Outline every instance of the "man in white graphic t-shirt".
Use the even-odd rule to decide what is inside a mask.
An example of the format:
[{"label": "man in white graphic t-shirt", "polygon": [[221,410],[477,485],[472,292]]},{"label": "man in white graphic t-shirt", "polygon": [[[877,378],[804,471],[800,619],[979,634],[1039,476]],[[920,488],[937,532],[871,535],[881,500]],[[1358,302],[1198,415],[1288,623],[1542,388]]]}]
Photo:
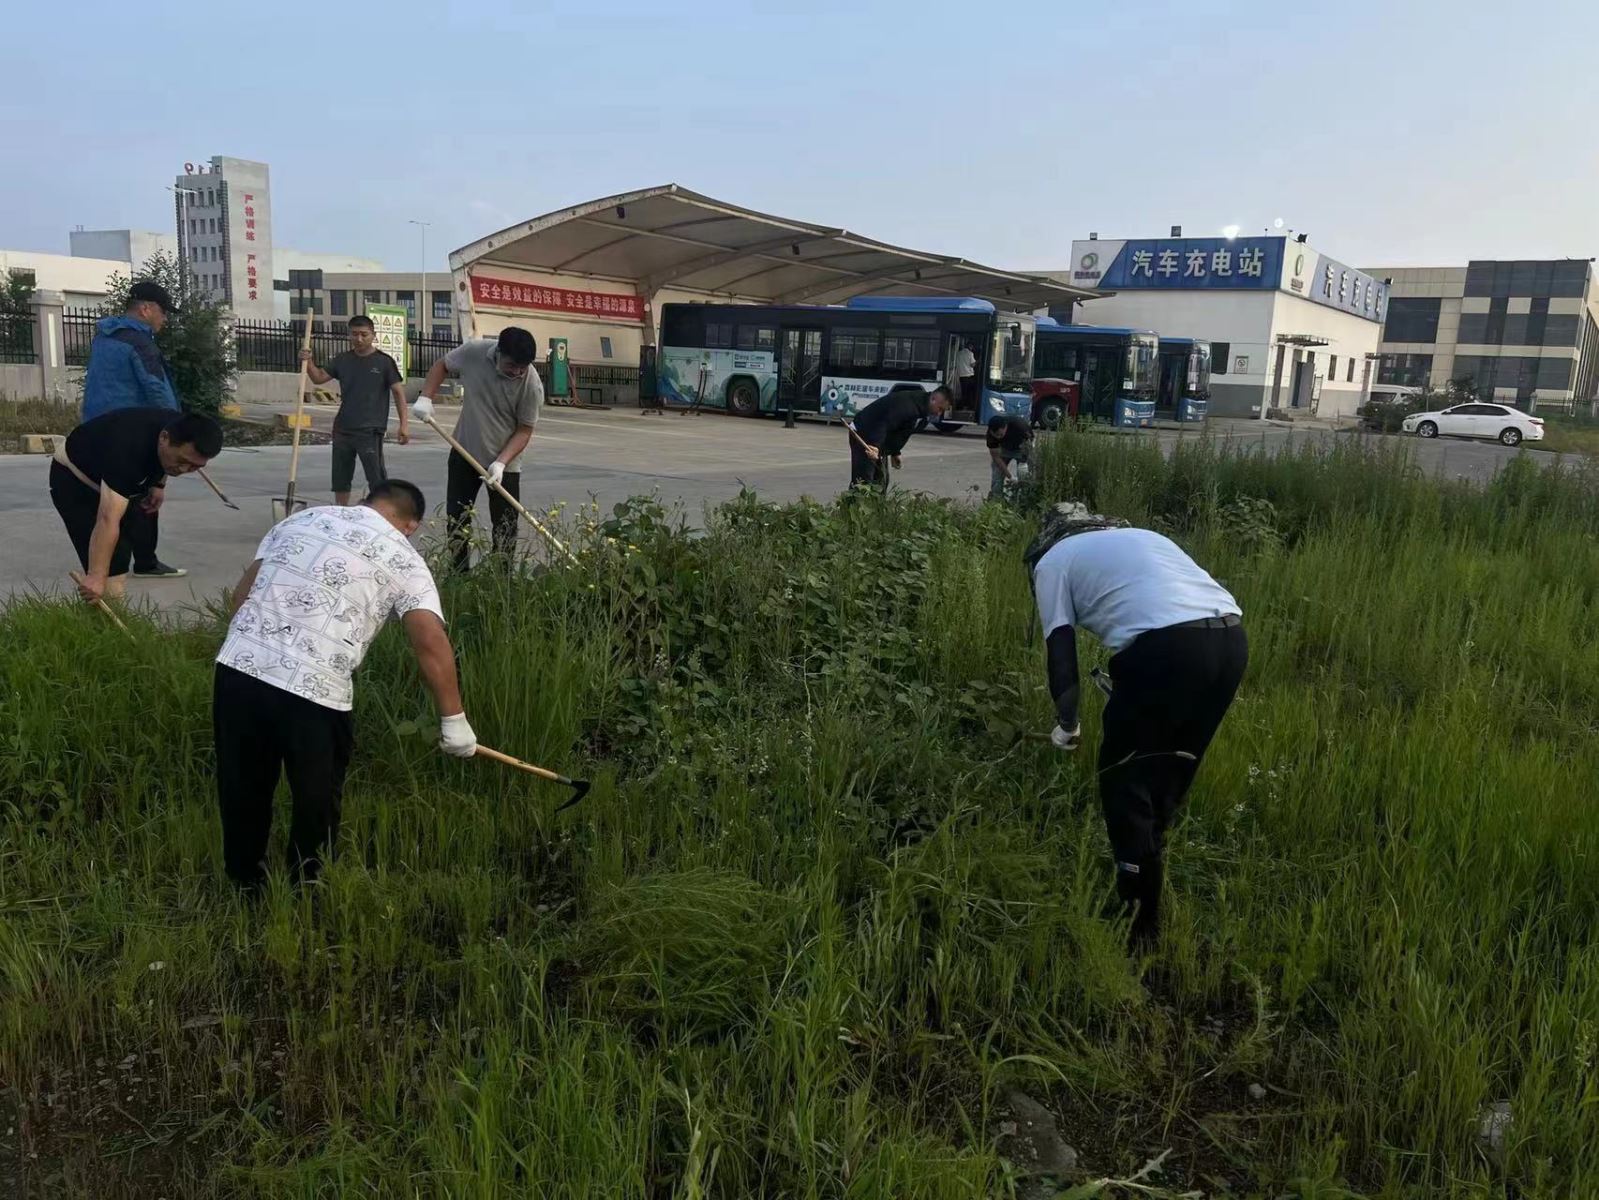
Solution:
[{"label": "man in white graphic t-shirt", "polygon": [[313,507],[280,523],[268,533],[235,589],[228,635],[216,659],[213,706],[218,792],[226,873],[236,884],[253,889],[263,884],[273,798],[281,770],[287,776],[293,803],[287,866],[293,880],[314,879],[337,834],[344,779],[353,747],[353,676],[374,637],[391,616],[401,621],[441,719],[440,749],[459,758],[474,755],[477,741],[463,711],[455,663],[434,579],[409,540],[427,511],[421,490],[406,481],[391,479],[377,485],[359,507]]}]

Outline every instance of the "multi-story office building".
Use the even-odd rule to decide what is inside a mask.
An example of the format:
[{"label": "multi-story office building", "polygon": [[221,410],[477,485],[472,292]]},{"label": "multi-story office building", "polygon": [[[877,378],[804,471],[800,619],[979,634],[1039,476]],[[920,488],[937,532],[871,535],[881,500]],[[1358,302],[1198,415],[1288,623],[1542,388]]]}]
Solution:
[{"label": "multi-story office building", "polygon": [[[343,329],[349,317],[364,313],[368,304],[398,305],[407,309],[409,330],[412,335],[443,339],[457,337],[456,313],[449,271],[442,270],[430,273],[365,271],[341,272],[295,270],[289,273],[289,314],[291,319],[313,310],[331,329]],[[419,299],[423,317],[419,327],[417,319]]]},{"label": "multi-story office building", "polygon": [[1481,397],[1525,408],[1567,408],[1594,400],[1599,383],[1599,294],[1591,259],[1473,261],[1463,268],[1374,268],[1369,274],[1392,279],[1391,295],[1379,347],[1378,383],[1442,389],[1455,382],[1470,388]]},{"label": "multi-story office building", "polygon": [[180,258],[186,260],[199,286],[213,299],[228,306],[238,317],[264,319],[273,317],[273,271],[270,185],[268,164],[215,155],[208,164],[186,164],[185,173],[175,177],[176,223]]}]

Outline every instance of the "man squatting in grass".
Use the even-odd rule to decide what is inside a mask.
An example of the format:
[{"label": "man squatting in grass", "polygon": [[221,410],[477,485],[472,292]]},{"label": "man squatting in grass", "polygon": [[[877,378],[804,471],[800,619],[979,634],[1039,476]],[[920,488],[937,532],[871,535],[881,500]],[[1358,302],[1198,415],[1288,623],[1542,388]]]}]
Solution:
[{"label": "man squatting in grass", "polygon": [[117,408],[81,424],[57,445],[49,474],[49,491],[85,574],[79,590],[87,601],[122,596],[135,544],[126,517],[136,505],[152,513],[161,507],[167,478],[200,469],[222,450],[223,429],[207,416],[164,408],[142,406]]},{"label": "man squatting in grass", "polygon": [[1130,942],[1134,948],[1154,943],[1159,931],[1165,833],[1192,784],[1201,759],[1232,702],[1247,665],[1247,642],[1238,602],[1174,543],[1158,533],[1090,513],[1081,504],[1058,505],[1025,555],[1047,644],[1048,679],[1059,721],[1051,740],[1058,749],[1074,751],[1080,743],[1079,678],[1074,629],[1084,627],[1114,653],[1108,665],[1112,688],[1105,710],[1097,768],[1102,809],[1115,859],[1118,894],[1132,919]]},{"label": "man squatting in grass", "polygon": [[1028,462],[1032,431],[1028,418],[1015,414],[993,416],[987,424],[986,444],[991,460],[991,498],[1002,499],[1006,483],[1013,480],[1020,482],[1020,465]]},{"label": "man squatting in grass", "polygon": [[476,752],[476,737],[463,712],[453,648],[446,633],[439,595],[424,560],[407,540],[419,527],[426,512],[424,496],[412,483],[391,479],[377,485],[361,505],[313,507],[288,518],[268,532],[234,591],[228,635],[215,661],[213,709],[217,787],[226,874],[241,887],[256,888],[264,882],[273,797],[281,770],[287,775],[293,803],[286,865],[293,880],[314,878],[337,836],[345,774],[353,749],[353,674],[389,616],[399,618],[441,719],[440,750],[465,758]]},{"label": "man squatting in grass", "polygon": [[[476,339],[462,343],[431,366],[412,411],[421,420],[433,419],[434,400],[447,372],[460,380],[465,394],[454,437],[508,494],[520,500],[520,466],[522,453],[530,440],[544,400],[543,384],[533,367],[537,345],[528,330],[513,326],[504,328],[496,339]],[[447,464],[446,516],[454,546],[453,554],[456,570],[465,570],[470,563],[472,510],[483,483],[474,469],[452,447]],[[494,552],[508,555],[516,546],[518,516],[515,509],[493,488],[487,489]]]},{"label": "man squatting in grass", "polygon": [[319,386],[338,381],[341,402],[333,423],[331,487],[337,506],[349,505],[356,458],[360,460],[368,491],[386,479],[382,445],[388,422],[388,406],[391,398],[398,420],[397,438],[401,446],[409,443],[409,424],[402,374],[392,357],[374,346],[375,328],[369,316],[357,315],[348,319],[349,350],[337,355],[325,370],[315,365],[313,352],[307,348],[300,353],[311,381]]},{"label": "man squatting in grass", "polygon": [[917,384],[901,384],[858,411],[848,428],[851,462],[851,486],[865,485],[886,490],[889,482],[888,461],[896,469],[901,468],[900,454],[910,437],[932,419],[940,419],[951,409],[951,396],[947,387],[939,386],[930,392]]}]

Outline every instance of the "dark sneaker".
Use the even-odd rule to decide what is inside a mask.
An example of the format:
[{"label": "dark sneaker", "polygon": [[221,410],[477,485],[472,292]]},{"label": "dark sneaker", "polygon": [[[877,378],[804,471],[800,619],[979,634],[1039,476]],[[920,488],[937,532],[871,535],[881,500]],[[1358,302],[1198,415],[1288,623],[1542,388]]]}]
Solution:
[{"label": "dark sneaker", "polygon": [[171,566],[158,561],[151,566],[144,568],[135,567],[131,573],[135,578],[148,579],[173,579],[183,577],[187,575],[186,569]]}]

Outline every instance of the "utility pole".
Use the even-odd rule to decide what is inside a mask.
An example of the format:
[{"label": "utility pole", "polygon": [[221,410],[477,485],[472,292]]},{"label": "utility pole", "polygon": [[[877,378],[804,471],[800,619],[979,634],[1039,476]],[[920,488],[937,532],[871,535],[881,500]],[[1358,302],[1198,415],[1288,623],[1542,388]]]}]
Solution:
[{"label": "utility pole", "polygon": [[423,321],[431,319],[430,297],[427,288],[426,231],[431,223],[411,218],[408,222],[419,227],[421,246],[421,292],[418,298],[416,310],[417,318],[417,338],[423,338],[427,327]]}]

